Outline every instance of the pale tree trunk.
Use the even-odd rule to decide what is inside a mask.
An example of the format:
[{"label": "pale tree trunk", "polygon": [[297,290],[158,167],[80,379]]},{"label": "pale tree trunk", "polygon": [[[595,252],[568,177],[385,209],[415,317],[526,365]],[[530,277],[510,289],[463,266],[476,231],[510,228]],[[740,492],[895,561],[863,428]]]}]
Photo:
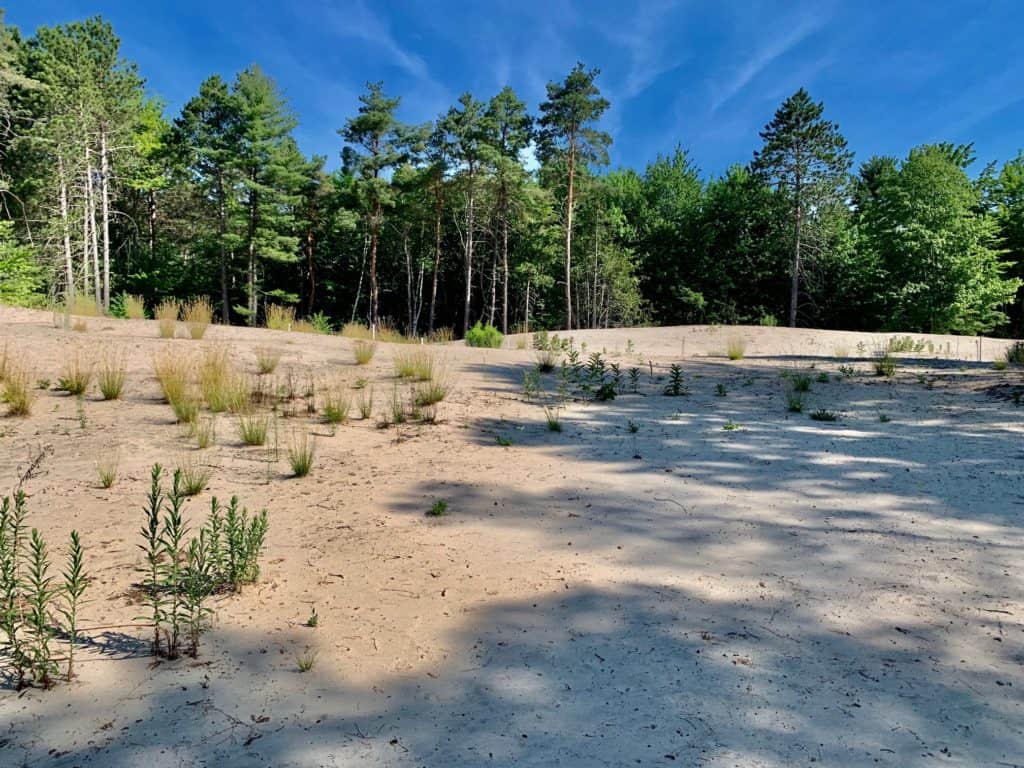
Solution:
[{"label": "pale tree trunk", "polygon": [[86,164],[85,179],[85,193],[82,203],[82,220],[83,224],[82,243],[82,261],[83,293],[87,295],[90,291],[91,255],[91,247],[89,203],[89,190],[90,186],[88,164],[89,154],[86,146],[85,159]]},{"label": "pale tree trunk", "polygon": [[407,334],[411,335],[415,335],[416,331],[413,325],[413,277],[412,262],[409,244],[408,229],[404,227],[402,238],[406,269],[407,307]]},{"label": "pale tree trunk", "polygon": [[92,172],[87,149],[86,154],[86,180],[87,202],[87,216],[89,224],[93,291],[97,310],[102,306],[101,283],[99,260],[98,235],[97,231],[95,198]]},{"label": "pale tree trunk", "polygon": [[530,293],[531,283],[529,277],[526,284],[525,299],[524,333],[529,333],[530,317]]},{"label": "pale tree trunk", "polygon": [[490,303],[488,317],[488,324],[493,326],[496,312],[497,280],[497,252],[492,254],[492,266],[490,292]]},{"label": "pale tree trunk", "polygon": [[[250,325],[256,324],[258,306],[256,292],[256,259],[255,242],[256,220],[256,193],[254,188],[250,195],[249,205],[250,205],[248,246],[247,285],[249,320]],[[253,173],[253,182],[255,185],[255,173]]]},{"label": "pale tree trunk", "polygon": [[502,229],[502,259],[503,269],[502,330],[503,334],[508,334],[508,292],[509,276],[508,253],[508,223],[507,216],[503,216]]},{"label": "pale tree trunk", "polygon": [[65,301],[69,311],[73,303],[75,293],[72,251],[68,207],[68,195],[67,184],[62,156],[58,154],[58,165],[60,210],[63,238],[64,260],[66,286],[65,291]]},{"label": "pale tree trunk", "polygon": [[221,309],[222,315],[221,322],[226,325],[230,323],[230,313],[227,259],[227,254],[225,246],[226,228],[226,209],[224,195],[223,171],[218,169],[217,178],[218,211],[219,225],[219,261],[221,292]]},{"label": "pale tree trunk", "polygon": [[109,222],[110,216],[109,193],[109,174],[110,170],[106,142],[106,133],[101,128],[100,135],[101,187],[102,221],[103,229],[103,277],[102,302],[104,311],[109,313],[110,303],[110,245]]},{"label": "pale tree trunk", "polygon": [[571,283],[571,256],[574,198],[575,144],[575,139],[570,139],[567,197],[565,243],[566,250],[565,261],[565,287],[566,309],[566,330],[572,330],[573,326],[572,292]]},{"label": "pale tree trunk", "polygon": [[467,200],[467,226],[465,248],[465,275],[466,283],[463,324],[463,336],[468,331],[471,306],[472,282],[473,249],[474,241],[474,188],[472,178],[473,169],[470,167],[470,182]]},{"label": "pale tree trunk", "polygon": [[801,178],[797,172],[794,189],[796,200],[795,240],[791,281],[789,326],[795,328],[797,324],[797,312],[799,289],[799,274],[801,263],[801,235],[802,221]]},{"label": "pale tree trunk", "polygon": [[382,207],[379,201],[375,199],[370,226],[369,278],[370,307],[369,321],[372,328],[378,323],[378,294],[377,271],[377,261],[379,234],[379,225],[382,212]]},{"label": "pale tree trunk", "polygon": [[432,335],[434,331],[436,301],[438,284],[438,276],[441,254],[441,241],[443,202],[443,198],[439,190],[435,198],[434,239],[434,257],[430,305],[428,323],[428,335]]}]

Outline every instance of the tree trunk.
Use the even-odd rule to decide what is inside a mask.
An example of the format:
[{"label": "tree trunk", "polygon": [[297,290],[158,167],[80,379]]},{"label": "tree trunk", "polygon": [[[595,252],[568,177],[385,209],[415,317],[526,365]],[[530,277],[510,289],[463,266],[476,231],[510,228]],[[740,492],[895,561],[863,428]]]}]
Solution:
[{"label": "tree trunk", "polygon": [[566,330],[572,330],[573,326],[572,292],[571,287],[571,258],[574,194],[575,150],[575,138],[570,140],[567,195],[565,243],[566,244],[565,269],[566,326]]},{"label": "tree trunk", "polygon": [[308,287],[307,302],[307,315],[312,316],[314,307],[316,283],[314,253],[315,249],[315,240],[312,226],[306,230],[305,249],[307,261]]},{"label": "tree trunk", "polygon": [[509,277],[508,254],[508,223],[507,214],[503,216],[502,229],[502,258],[503,270],[502,329],[503,334],[508,334],[508,289]]},{"label": "tree trunk", "polygon": [[799,174],[797,174],[795,187],[796,203],[795,238],[791,280],[789,326],[795,328],[797,324],[797,312],[799,289],[799,274],[801,262],[801,244],[802,206],[800,180]]},{"label": "tree trunk", "polygon": [[155,191],[151,189],[147,192],[148,221],[149,235],[149,247],[151,259],[155,263],[156,258],[157,240],[156,232],[157,214],[157,208]]},{"label": "tree trunk", "polygon": [[109,189],[109,176],[110,170],[107,151],[106,136],[105,130],[101,129],[100,134],[100,157],[101,165],[100,169],[101,177],[100,182],[103,234],[103,276],[102,303],[104,312],[109,312],[110,304],[110,241],[109,222],[110,218]]},{"label": "tree trunk", "polygon": [[378,296],[377,273],[377,257],[379,234],[379,224],[382,208],[379,200],[375,200],[370,225],[369,279],[370,283],[370,302],[369,321],[372,328],[378,321]]},{"label": "tree trunk", "polygon": [[[465,250],[465,278],[466,282],[463,323],[463,337],[468,330],[471,307],[473,250],[474,240],[473,234],[474,224],[474,193],[473,182],[471,177],[467,199],[467,220]],[[470,175],[474,170],[470,168]]]},{"label": "tree trunk", "polygon": [[530,317],[530,291],[531,283],[529,277],[526,284],[525,299],[524,332],[527,334],[529,333]]},{"label": "tree trunk", "polygon": [[73,261],[71,245],[70,227],[68,217],[68,192],[62,155],[58,155],[58,174],[60,181],[59,195],[60,199],[60,210],[63,238],[65,277],[66,282],[65,293],[65,301],[68,312],[73,304],[75,292],[74,284]]},{"label": "tree trunk", "polygon": [[434,331],[435,313],[438,283],[438,277],[441,254],[441,243],[443,198],[439,191],[435,198],[434,239],[434,257],[430,306],[428,324],[428,335],[432,335]]},{"label": "tree trunk", "polygon": [[404,227],[402,236],[403,248],[405,259],[406,272],[407,304],[407,323],[406,332],[410,335],[415,335],[416,330],[413,324],[413,288],[412,263],[409,243],[408,228]]},{"label": "tree trunk", "polygon": [[365,270],[366,258],[369,245],[368,238],[364,236],[364,241],[360,266],[359,278],[357,284],[357,290],[353,304],[350,322],[355,323],[358,307],[361,297],[361,293]]},{"label": "tree trunk", "polygon": [[255,238],[257,219],[257,194],[255,189],[256,175],[254,170],[250,176],[254,187],[250,192],[249,201],[248,256],[247,285],[249,325],[255,325],[257,320],[258,303],[256,293],[256,261]]},{"label": "tree trunk", "polygon": [[217,181],[219,244],[219,265],[221,289],[221,322],[226,325],[230,324],[230,313],[228,275],[228,262],[225,242],[227,226],[223,171],[218,168],[217,173]]},{"label": "tree trunk", "polygon": [[492,255],[492,266],[490,292],[490,303],[488,317],[488,324],[493,326],[496,312],[497,282],[497,267],[498,255],[496,251]]},{"label": "tree trunk", "polygon": [[92,278],[94,298],[97,309],[101,308],[102,304],[97,227],[95,215],[95,200],[91,165],[89,163],[87,147],[86,152],[86,183],[87,217],[89,221],[89,227],[91,256]]}]

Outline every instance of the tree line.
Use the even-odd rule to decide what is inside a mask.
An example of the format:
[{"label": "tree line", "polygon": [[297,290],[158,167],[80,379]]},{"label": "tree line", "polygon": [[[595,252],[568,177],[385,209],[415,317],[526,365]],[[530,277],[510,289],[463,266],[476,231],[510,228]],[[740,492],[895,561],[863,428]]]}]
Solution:
[{"label": "tree line", "polygon": [[479,320],[503,331],[687,323],[779,323],[831,328],[1021,335],[1024,324],[1024,152],[1000,166],[974,167],[973,146],[945,143],[916,146],[903,157],[874,156],[857,165],[838,127],[803,88],[784,101],[761,133],[762,145],[719,177],[705,179],[683,148],[656,158],[643,169],[607,169],[611,138],[600,126],[609,103],[599,92],[599,71],[578,63],[562,80],[551,82],[535,112],[508,86],[485,100],[467,92],[432,122],[410,125],[398,119],[400,100],[377,81],[367,84],[356,113],[338,122],[339,170],[326,171],[327,157],[304,155],[293,136],[298,121],[275,82],[255,64],[229,79],[211,75],[175,116],[149,92],[135,63],[125,59],[111,24],[98,17],[21,34],[0,24],[0,301],[29,304],[92,302],[99,311],[116,312],[121,294],[143,295],[150,305],[167,298],[209,297],[223,322],[260,323],[271,305],[287,305],[324,327],[349,322],[388,323],[414,335],[451,327],[458,335]]}]

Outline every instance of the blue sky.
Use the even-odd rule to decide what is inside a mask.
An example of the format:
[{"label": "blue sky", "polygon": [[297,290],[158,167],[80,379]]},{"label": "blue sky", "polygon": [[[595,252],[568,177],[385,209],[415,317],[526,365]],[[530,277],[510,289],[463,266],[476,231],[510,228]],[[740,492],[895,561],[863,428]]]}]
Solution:
[{"label": "blue sky", "polygon": [[124,56],[137,61],[151,91],[162,96],[174,114],[211,72],[227,77],[255,62],[278,81],[301,121],[296,135],[305,153],[325,154],[336,167],[341,144],[335,131],[353,111],[365,81],[381,79],[389,92],[402,96],[401,118],[413,123],[433,119],[467,89],[483,99],[510,83],[535,111],[549,80],[562,78],[578,59],[602,70],[598,83],[612,104],[603,125],[613,135],[612,164],[642,167],[657,155],[684,146],[705,175],[718,174],[734,162],[747,162],[759,142],[758,134],[781,100],[802,85],[826,105],[826,116],[839,123],[859,161],[880,153],[903,155],[914,144],[936,141],[975,142],[980,163],[1011,158],[1024,146],[1024,62],[1020,34],[1024,27],[1024,3],[1011,1],[800,1],[640,0],[636,3],[556,0],[491,0],[487,2],[371,2],[367,1],[282,3],[234,0],[122,2],[31,0],[7,9],[7,21],[29,34],[36,26],[65,22],[98,13],[110,20],[122,39]]}]

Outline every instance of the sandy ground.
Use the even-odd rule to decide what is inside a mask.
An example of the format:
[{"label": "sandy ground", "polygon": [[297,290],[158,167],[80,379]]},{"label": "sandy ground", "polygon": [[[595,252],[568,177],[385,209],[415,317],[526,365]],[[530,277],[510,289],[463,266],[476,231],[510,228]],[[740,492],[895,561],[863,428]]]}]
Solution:
[{"label": "sandy ground", "polygon": [[[219,423],[218,446],[201,457],[217,466],[210,489],[186,505],[190,520],[201,522],[212,494],[269,509],[270,529],[262,579],[239,595],[217,599],[218,616],[198,658],[153,664],[143,628],[90,631],[77,680],[49,691],[0,689],[0,766],[625,766],[977,766],[1024,766],[1023,410],[1008,398],[1024,384],[1019,370],[995,371],[990,363],[1006,343],[929,336],[933,350],[902,357],[894,379],[873,377],[868,358],[885,336],[786,329],[697,327],[577,332],[573,337],[627,367],[641,367],[640,391],[606,403],[573,402],[562,410],[563,433],[546,431],[542,404],[522,397],[522,374],[535,363],[529,350],[435,347],[456,383],[437,424],[381,429],[357,418],[334,432],[306,414],[281,421],[281,431],[308,426],[318,435],[318,461],[310,477],[294,480],[267,449],[242,447],[227,416]],[[142,610],[130,600],[142,563],[138,532],[151,464],[172,464],[190,445],[159,398],[151,362],[161,344],[193,349],[226,343],[239,364],[252,368],[258,345],[281,350],[280,376],[372,380],[381,408],[390,395],[392,347],[382,345],[368,372],[353,365],[350,339],[217,327],[202,342],[158,340],[154,323],[92,319],[85,334],[55,329],[49,314],[0,308],[0,331],[46,379],[56,380],[68,349],[122,348],[131,361],[125,400],[106,403],[90,392],[81,417],[73,397],[41,391],[32,418],[0,418],[0,487],[6,494],[37,450],[48,455],[28,482],[31,518],[59,553],[71,527],[84,536],[91,583],[85,626],[128,625]],[[831,380],[813,384],[807,406],[842,412],[838,423],[819,422],[785,410],[779,372],[812,366]],[[94,462],[113,443],[121,446],[121,479],[110,491],[99,487]],[[678,398],[662,396],[664,370],[681,362],[692,394]],[[739,334],[748,341],[745,360],[723,357],[727,338]],[[314,670],[299,674],[295,657],[308,650],[317,654]],[[450,514],[434,520],[423,513],[437,499],[447,500]],[[315,605],[321,621],[315,630],[302,625]]]}]

